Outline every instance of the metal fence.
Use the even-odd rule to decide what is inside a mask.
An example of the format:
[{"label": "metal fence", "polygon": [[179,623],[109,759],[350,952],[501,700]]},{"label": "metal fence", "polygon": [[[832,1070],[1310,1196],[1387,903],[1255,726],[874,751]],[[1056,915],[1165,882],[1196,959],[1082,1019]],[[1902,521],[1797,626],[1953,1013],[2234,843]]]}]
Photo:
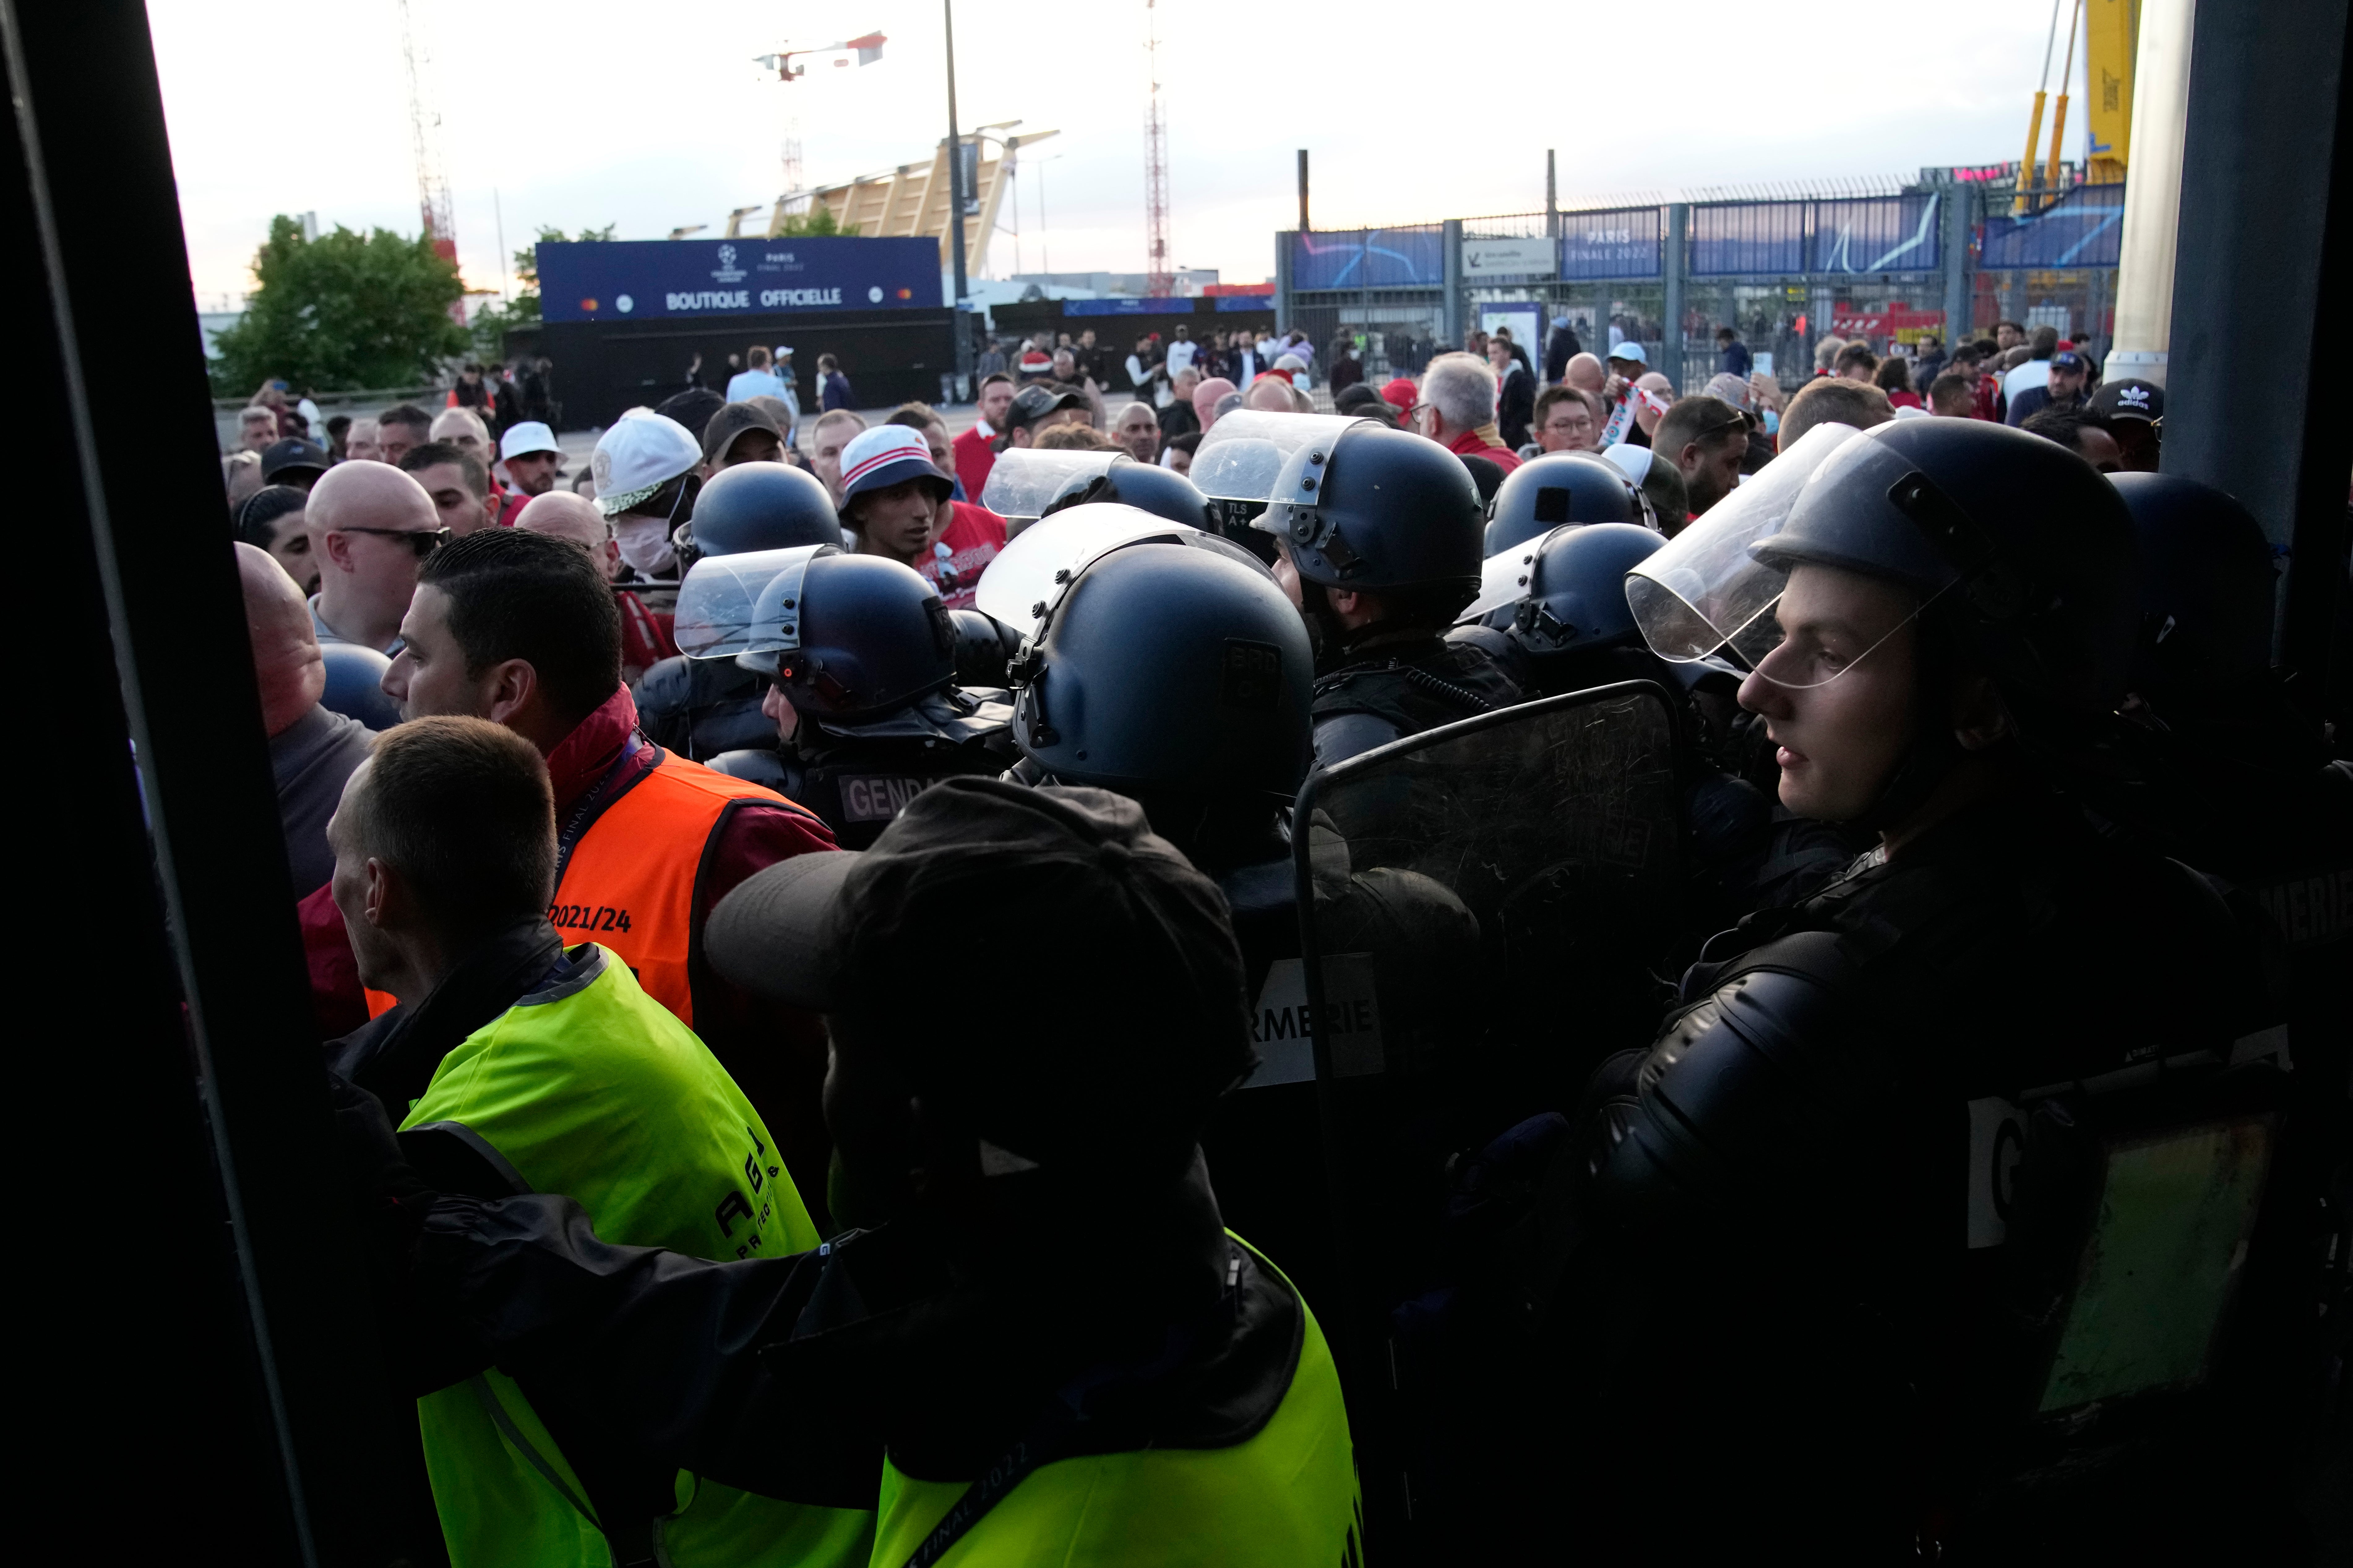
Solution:
[{"label": "metal fence", "polygon": [[1402,369],[1440,344],[1457,344],[1484,312],[1534,302],[1539,331],[1564,320],[1588,350],[1630,340],[1686,391],[1717,370],[1716,328],[1734,326],[1747,352],[1791,387],[1811,372],[1814,347],[1828,335],[1865,339],[1883,351],[1909,352],[1924,336],[1989,331],[1997,318],[2051,323],[2101,353],[2109,326],[2124,187],[2067,184],[2023,215],[2013,211],[2010,185],[1947,170],[1928,183],[1887,178],[1690,192],[1683,201],[1661,202],[1647,192],[1562,209],[1480,216],[1445,222],[1283,236],[1277,254],[1284,318],[1323,342],[1344,328],[1377,339],[1385,369]]}]

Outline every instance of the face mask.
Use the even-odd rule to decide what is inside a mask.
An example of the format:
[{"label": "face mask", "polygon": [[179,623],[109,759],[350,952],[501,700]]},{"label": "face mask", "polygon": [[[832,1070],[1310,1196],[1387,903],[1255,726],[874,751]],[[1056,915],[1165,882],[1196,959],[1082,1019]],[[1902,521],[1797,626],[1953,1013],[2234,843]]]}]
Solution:
[{"label": "face mask", "polygon": [[613,520],[619,553],[626,563],[641,574],[651,575],[676,566],[676,557],[670,543],[669,525],[664,519],[628,514]]}]

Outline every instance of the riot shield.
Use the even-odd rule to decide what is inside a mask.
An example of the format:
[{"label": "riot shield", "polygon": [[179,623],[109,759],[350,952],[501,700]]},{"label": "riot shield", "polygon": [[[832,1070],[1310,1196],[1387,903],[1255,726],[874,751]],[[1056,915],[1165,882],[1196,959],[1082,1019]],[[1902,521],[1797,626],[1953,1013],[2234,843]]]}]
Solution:
[{"label": "riot shield", "polygon": [[1495,1503],[1477,1457],[1528,1415],[1487,1325],[1461,1308],[1482,1258],[1457,1175],[1502,1135],[1546,1112],[1571,1113],[1594,1068],[1613,1052],[1651,1043],[1662,1005],[1656,967],[1673,940],[1683,893],[1674,709],[1657,685],[1630,681],[1504,710],[1398,742],[1310,778],[1295,809],[1294,870],[1302,922],[1304,1032],[1312,1057],[1343,1282],[1338,1300],[1319,1304],[1341,1352],[1369,1528],[1385,1561],[1454,1562]]}]

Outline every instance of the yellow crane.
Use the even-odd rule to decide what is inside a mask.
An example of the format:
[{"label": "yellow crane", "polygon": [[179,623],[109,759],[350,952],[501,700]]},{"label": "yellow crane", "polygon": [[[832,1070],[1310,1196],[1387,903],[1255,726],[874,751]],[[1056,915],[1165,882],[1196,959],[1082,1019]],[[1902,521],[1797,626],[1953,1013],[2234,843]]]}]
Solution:
[{"label": "yellow crane", "polygon": [[[2105,184],[2123,180],[2128,160],[2134,69],[2139,26],[2140,0],[2054,0],[2042,77],[2034,96],[2013,210],[2023,213],[2037,205],[2037,191],[2053,197],[2059,191],[2069,98],[2068,90],[2079,35],[2084,45],[2085,86],[2086,183]],[[2049,104],[2050,67],[2063,7],[2068,16],[2069,33],[2055,105]],[[2052,133],[2047,163],[2038,174],[2037,162],[2045,108],[2052,109]]]}]

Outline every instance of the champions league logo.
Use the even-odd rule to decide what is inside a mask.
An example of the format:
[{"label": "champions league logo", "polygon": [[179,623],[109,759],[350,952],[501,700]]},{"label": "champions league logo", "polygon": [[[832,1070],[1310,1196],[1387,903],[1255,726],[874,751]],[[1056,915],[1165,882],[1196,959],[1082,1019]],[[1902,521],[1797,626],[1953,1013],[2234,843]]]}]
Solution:
[{"label": "champions league logo", "polygon": [[711,274],[714,280],[723,285],[742,282],[747,274],[736,268],[737,249],[731,244],[723,244],[718,247],[716,254],[720,266]]}]

